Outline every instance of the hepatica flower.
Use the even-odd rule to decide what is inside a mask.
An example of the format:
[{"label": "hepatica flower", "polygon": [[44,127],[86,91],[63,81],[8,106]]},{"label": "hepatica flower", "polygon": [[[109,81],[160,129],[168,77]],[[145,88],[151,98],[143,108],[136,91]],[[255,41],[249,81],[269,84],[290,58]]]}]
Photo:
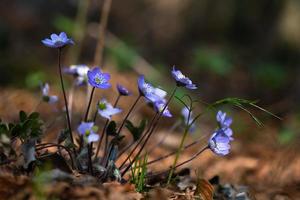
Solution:
[{"label": "hepatica flower", "polygon": [[209,145],[208,145],[211,150],[216,154],[221,156],[225,156],[225,155],[229,154],[230,150],[230,144],[231,138],[224,133],[223,129],[217,129],[219,130],[215,131],[209,140]]},{"label": "hepatica flower", "polygon": [[52,104],[56,103],[58,101],[58,97],[54,95],[49,95],[49,92],[50,88],[48,83],[45,83],[41,88],[42,93],[42,97],[43,101],[48,102],[46,103]]},{"label": "hepatica flower", "polygon": [[192,83],[192,82],[189,78],[182,74],[183,73],[179,70],[176,70],[175,66],[173,66],[172,73],[173,78],[176,80],[177,86],[187,87],[185,88],[190,89],[197,89],[196,85]]},{"label": "hepatica flower", "polygon": [[115,115],[123,111],[119,108],[115,108],[109,103],[104,99],[102,100],[98,103],[98,114],[103,117],[109,120],[110,120],[112,115]]},{"label": "hepatica flower", "polygon": [[157,101],[165,101],[165,99],[164,99],[167,93],[163,90],[159,88],[156,88],[149,83],[145,82],[144,76],[142,74],[138,79],[138,85],[139,91],[141,96],[143,96],[152,103],[154,104]]},{"label": "hepatica flower", "polygon": [[87,76],[88,76],[88,80],[89,84],[93,86],[94,87],[103,89],[107,89],[111,87],[111,84],[109,82],[110,78],[110,74],[106,73],[102,73],[100,69],[100,68],[97,67],[93,69],[88,71]]},{"label": "hepatica flower", "polygon": [[[182,114],[184,125],[186,126],[191,124],[189,123],[192,123],[194,119],[193,119],[192,115],[194,114],[191,112],[189,117],[189,112],[190,112],[188,108],[186,107],[184,107],[181,111],[181,116]],[[194,132],[196,128],[195,123],[193,123],[189,129],[190,132]]]},{"label": "hepatica flower", "polygon": [[54,34],[51,34],[50,38],[45,38],[47,39],[42,40],[42,43],[46,46],[52,48],[62,48],[67,45],[73,45],[74,43],[75,42],[71,39],[67,37],[66,33],[62,32],[58,35],[53,33]]},{"label": "hepatica flower", "polygon": [[232,119],[232,118],[227,116],[225,112],[219,111],[218,112],[216,116],[216,119],[218,123],[220,128],[223,129],[224,133],[228,136],[231,137],[233,133],[232,129],[230,128],[230,124],[231,125],[233,120]]},{"label": "hepatica flower", "polygon": [[[162,112],[166,104],[166,102],[164,101],[157,101],[154,103],[154,107],[156,111],[160,113],[161,112]],[[170,111],[168,110],[168,106],[167,106],[162,114],[162,116],[168,117],[172,117],[172,115]]]},{"label": "hepatica flower", "polygon": [[83,85],[87,83],[87,74],[89,70],[89,67],[86,65],[72,65],[68,68],[65,68],[64,71],[64,73],[72,75],[76,78],[75,82],[77,86],[79,86]]},{"label": "hepatica flower", "polygon": [[77,130],[79,134],[87,138],[88,143],[95,142],[99,140],[99,135],[95,133],[97,130],[97,126],[94,126],[94,122],[80,122],[82,123],[78,126]]},{"label": "hepatica flower", "polygon": [[128,89],[123,86],[119,84],[117,84],[117,89],[120,95],[124,96],[128,96],[131,95],[131,94]]}]

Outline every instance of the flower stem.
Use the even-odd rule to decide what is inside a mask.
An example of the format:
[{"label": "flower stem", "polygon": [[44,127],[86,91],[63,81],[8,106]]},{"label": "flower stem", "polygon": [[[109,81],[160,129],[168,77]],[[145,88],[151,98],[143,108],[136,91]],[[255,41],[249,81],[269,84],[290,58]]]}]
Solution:
[{"label": "flower stem", "polygon": [[[135,147],[132,150],[127,157],[120,166],[119,169],[120,169],[125,165],[128,160],[130,160],[130,158],[131,156],[141,143],[145,137],[146,137],[149,132],[150,128],[152,127],[153,123],[154,122],[156,117],[157,117],[157,112],[152,119],[146,132],[139,140]],[[117,156],[119,157],[131,147],[135,142],[131,143],[128,147],[124,147],[126,148]],[[132,163],[131,160],[130,163]]]},{"label": "flower stem", "polygon": [[[69,111],[68,103],[67,101],[65,89],[62,75],[61,64],[61,56],[62,48],[59,48],[58,51],[58,64],[60,79],[62,90],[64,98],[66,112],[68,128],[69,129],[70,139],[72,144],[75,145],[74,142],[73,138],[71,125]],[[73,150],[75,155],[76,155],[76,151],[74,147]]]},{"label": "flower stem", "polygon": [[62,148],[66,150],[68,152],[71,162],[72,167],[74,170],[74,163],[73,159],[72,154],[68,148],[62,145],[53,143],[43,143],[41,144],[37,144],[36,147],[36,151],[43,150],[41,149],[52,147]]},{"label": "flower stem", "polygon": [[117,135],[119,135],[126,121],[136,105],[141,97],[140,93],[139,95],[131,107],[124,119],[120,127],[117,132]]},{"label": "flower stem", "polygon": [[[147,161],[147,166],[148,166],[157,162],[168,158],[177,153],[177,149],[176,151],[173,151],[167,154],[156,159],[152,160],[148,162]],[[204,137],[202,137],[193,142],[189,144],[184,146],[182,150],[183,151],[190,148],[191,147],[199,143]]]},{"label": "flower stem", "polygon": [[[185,164],[186,164],[191,161],[198,157],[198,156],[206,150],[210,148],[207,146],[206,146],[203,148],[195,154],[190,158],[184,161],[183,162],[178,164],[172,168],[174,170],[179,167]],[[151,175],[153,178],[153,176],[157,176],[167,173],[169,170],[170,169],[159,172],[156,173]]]},{"label": "flower stem", "polygon": [[[100,136],[101,137],[99,142],[98,143],[97,149],[96,152],[94,159],[96,159],[99,153],[102,141],[104,137],[105,131],[109,122],[109,120],[107,119],[103,128],[102,132]],[[113,106],[116,107],[121,97],[121,95],[118,95],[118,96]],[[94,123],[96,119],[95,115],[96,117],[97,115],[97,110],[94,117]]]},{"label": "flower stem", "polygon": [[88,143],[88,159],[89,171],[91,175],[95,174],[93,172],[92,157],[92,153],[93,145],[92,141],[89,145]]},{"label": "flower stem", "polygon": [[88,121],[88,117],[90,108],[92,101],[95,90],[95,87],[93,87],[91,92],[88,104],[84,119],[85,123],[86,122]]},{"label": "flower stem", "polygon": [[174,172],[175,167],[178,161],[180,155],[183,149],[183,146],[187,135],[190,127],[189,123],[191,114],[191,108],[190,106],[187,120],[187,122],[183,136],[181,140],[180,145],[177,151],[176,156],[174,160],[173,164],[170,170],[170,172],[168,177],[167,186],[170,183],[172,176]]},{"label": "flower stem", "polygon": [[129,170],[131,166],[136,160],[144,148],[154,131],[158,124],[159,120],[162,116],[165,110],[169,104],[171,100],[174,96],[177,90],[178,86],[176,86],[173,91],[170,97],[164,107],[161,111],[153,124],[152,128],[147,136],[147,137],[142,145],[142,146],[138,152],[135,156],[131,163],[128,166],[122,173],[121,176],[123,177],[128,170]]}]

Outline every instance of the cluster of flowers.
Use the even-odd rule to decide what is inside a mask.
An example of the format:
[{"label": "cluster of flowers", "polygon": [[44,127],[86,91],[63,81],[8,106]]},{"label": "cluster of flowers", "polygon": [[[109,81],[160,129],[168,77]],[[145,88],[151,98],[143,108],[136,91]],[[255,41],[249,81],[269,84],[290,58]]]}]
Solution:
[{"label": "cluster of flowers", "polygon": [[[75,82],[77,86],[88,84],[94,88],[105,89],[111,88],[110,82],[111,77],[109,73],[105,73],[98,67],[91,69],[85,65],[74,65],[64,69],[64,73],[69,74],[75,77]],[[168,107],[170,101],[174,94],[172,94],[170,98],[166,100],[167,92],[160,88],[154,86],[148,82],[145,81],[144,75],[140,75],[137,81],[139,96],[145,98],[147,103],[151,105],[158,114],[165,117],[173,117]],[[230,143],[233,139],[232,137],[233,133],[230,127],[233,119],[225,115],[227,114],[219,110],[216,117],[219,126],[217,130],[214,131],[208,142],[208,146],[216,155],[227,155],[230,150]],[[97,142],[100,137],[97,133],[97,128],[94,122],[83,121],[77,128],[78,134],[86,138],[87,143]],[[42,40],[43,44],[48,47],[61,49],[67,45],[73,45],[74,43],[72,39],[68,38],[65,33],[60,33],[59,35],[53,34],[49,38]],[[184,87],[191,90],[197,89],[197,86],[179,70],[174,66],[171,71],[172,76],[176,83],[176,87]],[[98,114],[108,120],[111,120],[111,116],[121,113],[121,109],[114,106],[104,99],[98,102]],[[49,95],[49,85],[45,84],[42,88],[43,99],[50,103],[54,103],[58,100],[57,96]],[[191,111],[187,108],[183,108],[182,113],[185,124],[191,124],[193,120]],[[128,96],[132,94],[122,85],[118,84],[117,89],[120,96]],[[192,131],[196,128],[193,123],[189,130]]]}]

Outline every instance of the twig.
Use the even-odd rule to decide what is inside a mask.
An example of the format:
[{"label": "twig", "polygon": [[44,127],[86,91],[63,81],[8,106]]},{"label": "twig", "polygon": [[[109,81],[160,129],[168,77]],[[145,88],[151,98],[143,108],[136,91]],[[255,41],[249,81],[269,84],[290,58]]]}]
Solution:
[{"label": "twig", "polygon": [[100,66],[102,65],[103,57],[103,51],[105,43],[105,33],[107,25],[108,17],[109,15],[112,2],[112,0],[104,0],[104,2],[103,6],[101,10],[100,24],[99,29],[98,41],[95,53],[94,62],[94,63],[96,66]]}]

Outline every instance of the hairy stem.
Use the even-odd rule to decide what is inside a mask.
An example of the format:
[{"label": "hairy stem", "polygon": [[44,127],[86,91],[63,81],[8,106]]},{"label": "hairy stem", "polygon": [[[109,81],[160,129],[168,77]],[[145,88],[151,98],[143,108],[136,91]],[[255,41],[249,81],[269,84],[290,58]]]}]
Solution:
[{"label": "hairy stem", "polygon": [[190,158],[186,160],[181,163],[178,164],[170,169],[159,172],[156,173],[151,175],[153,178],[153,176],[157,176],[168,173],[168,171],[169,173],[171,169],[175,170],[177,168],[185,164],[186,164],[191,161],[198,157],[198,156],[206,150],[210,148],[207,146],[204,147],[204,148],[199,151]]},{"label": "hairy stem", "polygon": [[85,114],[84,121],[87,122],[88,120],[89,112],[90,108],[93,98],[94,93],[95,91],[95,87],[93,87],[91,92],[90,95],[89,101],[87,107],[86,113]]},{"label": "hairy stem", "polygon": [[181,142],[176,154],[176,156],[173,163],[172,167],[169,174],[167,184],[169,184],[171,180],[174,170],[174,168],[176,165],[178,161],[180,155],[182,151],[183,146],[187,135],[190,127],[189,123],[191,115],[191,106],[190,106],[188,115],[187,122],[183,136],[181,140]]},{"label": "hairy stem", "polygon": [[139,95],[129,110],[127,114],[122,122],[122,123],[117,132],[117,135],[119,135],[126,121],[130,115],[134,108],[137,104],[139,100],[141,97],[140,93]]},{"label": "hairy stem", "polygon": [[153,125],[153,126],[144,142],[142,145],[142,146],[138,152],[135,156],[131,163],[128,166],[122,173],[121,176],[123,177],[130,168],[131,166],[136,160],[144,148],[154,131],[157,126],[159,121],[163,114],[165,110],[169,104],[171,100],[174,96],[176,92],[177,88],[177,86],[176,86],[173,91],[170,97],[164,107],[159,114]]},{"label": "hairy stem", "polygon": [[[102,141],[104,137],[107,126],[108,126],[109,120],[107,119],[103,128],[102,132],[100,136],[101,137],[98,143],[95,156],[94,159],[96,159],[99,153]],[[118,96],[113,106],[116,107],[121,97],[121,95],[118,95]],[[96,118],[94,115],[94,123],[96,119]],[[97,110],[95,114],[97,117]]]},{"label": "hairy stem", "polygon": [[[156,117],[157,117],[157,112],[152,119],[146,132],[139,140],[135,147],[133,149],[129,154],[127,157],[120,166],[119,169],[120,169],[125,165],[128,160],[130,160],[130,158],[131,156],[141,143],[143,140],[147,135],[154,122]],[[125,147],[125,150],[124,150],[120,153],[118,157],[119,157],[124,153],[125,153],[127,149]],[[132,143],[132,144],[133,145],[135,142]],[[129,162],[132,163],[132,161]],[[130,149],[130,146],[129,147]]]},{"label": "hairy stem", "polygon": [[[65,105],[67,120],[68,127],[69,131],[70,139],[73,145],[75,145],[74,142],[72,132],[71,122],[70,119],[68,103],[65,90],[62,74],[61,63],[61,56],[62,48],[59,48],[58,51],[58,64],[60,80],[63,94]],[[76,152],[75,147],[73,150],[75,155],[76,155]]]}]

